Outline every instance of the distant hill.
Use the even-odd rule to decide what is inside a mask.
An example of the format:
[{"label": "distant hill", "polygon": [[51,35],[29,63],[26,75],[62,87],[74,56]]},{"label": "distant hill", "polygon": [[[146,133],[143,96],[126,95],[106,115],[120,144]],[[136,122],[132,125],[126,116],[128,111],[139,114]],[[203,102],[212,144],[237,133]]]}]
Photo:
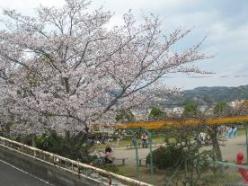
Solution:
[{"label": "distant hill", "polygon": [[211,105],[217,102],[222,101],[228,102],[233,101],[239,99],[248,99],[248,85],[244,85],[246,86],[232,87],[200,87],[190,90],[184,90],[180,96],[172,96],[167,99],[168,100],[165,99],[161,102],[158,104],[168,107],[178,106],[182,106],[186,101],[190,100],[194,100],[198,102],[198,104],[203,105]]}]

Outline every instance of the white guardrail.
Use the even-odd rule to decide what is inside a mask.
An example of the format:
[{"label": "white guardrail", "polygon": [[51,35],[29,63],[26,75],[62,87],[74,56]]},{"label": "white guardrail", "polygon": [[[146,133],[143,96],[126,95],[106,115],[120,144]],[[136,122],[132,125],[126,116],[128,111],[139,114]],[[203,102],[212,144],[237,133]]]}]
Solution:
[{"label": "white guardrail", "polygon": [[100,181],[103,185],[116,185],[120,186],[124,185],[128,185],[133,186],[131,185],[140,186],[151,186],[153,185],[143,182],[130,178],[107,171],[96,167],[66,158],[46,151],[41,150],[37,148],[26,145],[9,139],[2,137],[0,137],[0,146],[14,150],[19,153],[25,154],[26,155],[57,167],[64,170],[83,177],[87,176],[88,178]]}]

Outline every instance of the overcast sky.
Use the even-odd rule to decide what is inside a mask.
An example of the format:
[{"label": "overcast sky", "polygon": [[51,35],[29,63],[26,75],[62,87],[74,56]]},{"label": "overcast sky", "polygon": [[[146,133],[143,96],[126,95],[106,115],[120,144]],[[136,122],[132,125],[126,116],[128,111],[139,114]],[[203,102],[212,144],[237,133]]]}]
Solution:
[{"label": "overcast sky", "polygon": [[[196,43],[207,35],[207,39],[203,45],[202,50],[216,57],[203,61],[198,66],[204,70],[214,72],[215,74],[206,76],[198,75],[184,75],[178,74],[168,75],[163,82],[170,86],[175,86],[184,89],[189,89],[200,86],[235,86],[248,84],[248,24],[248,0],[160,0],[93,0],[92,6],[97,7],[102,5],[104,9],[109,10],[115,13],[111,21],[111,25],[117,25],[121,22],[122,14],[126,12],[130,9],[138,16],[151,12],[160,17],[165,33],[178,27],[193,28],[193,32],[182,42],[177,45],[177,47],[184,47]],[[64,0],[14,0],[8,1],[4,0],[0,0],[0,8],[15,9],[23,13],[31,15],[35,7],[40,5],[57,6],[62,6]]]}]

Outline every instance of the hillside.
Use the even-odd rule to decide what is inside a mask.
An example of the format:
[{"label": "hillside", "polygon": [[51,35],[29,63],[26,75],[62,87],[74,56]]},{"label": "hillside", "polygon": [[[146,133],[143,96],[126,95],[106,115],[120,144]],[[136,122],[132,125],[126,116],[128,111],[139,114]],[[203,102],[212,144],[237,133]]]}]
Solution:
[{"label": "hillside", "polygon": [[222,101],[228,102],[239,99],[248,99],[248,85],[244,85],[246,86],[232,87],[198,87],[194,89],[190,90],[184,90],[180,96],[172,96],[167,99],[168,100],[164,99],[163,100],[160,104],[168,107],[179,106],[183,105],[187,100],[193,100],[197,101],[200,105],[210,105],[217,102]]}]

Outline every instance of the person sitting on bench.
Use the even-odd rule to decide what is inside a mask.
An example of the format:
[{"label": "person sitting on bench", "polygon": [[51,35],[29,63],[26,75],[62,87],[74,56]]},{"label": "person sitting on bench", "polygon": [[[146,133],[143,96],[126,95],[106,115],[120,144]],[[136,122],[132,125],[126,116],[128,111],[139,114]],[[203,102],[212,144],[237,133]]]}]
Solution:
[{"label": "person sitting on bench", "polygon": [[113,163],[113,153],[112,149],[108,144],[105,149],[105,156],[104,157],[105,163]]}]

